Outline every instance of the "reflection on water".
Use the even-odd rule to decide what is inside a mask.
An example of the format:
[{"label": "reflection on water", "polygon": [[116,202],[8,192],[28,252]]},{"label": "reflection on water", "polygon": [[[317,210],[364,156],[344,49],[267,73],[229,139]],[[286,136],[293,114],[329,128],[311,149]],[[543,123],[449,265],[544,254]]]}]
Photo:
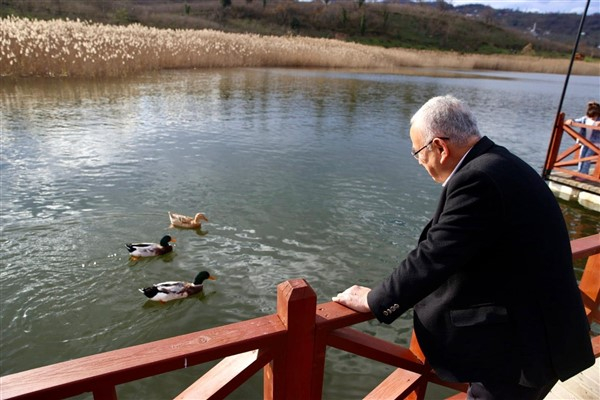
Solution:
[{"label": "reflection on water", "polygon": [[[276,284],[291,278],[306,277],[322,302],[354,282],[370,286],[390,271],[411,249],[434,208],[440,189],[409,154],[408,121],[416,109],[430,97],[451,92],[472,104],[483,131],[495,141],[508,147],[541,172],[563,78],[539,74],[484,74],[477,80],[454,71],[454,78],[366,74],[348,72],[246,69],[242,70],[161,72],[124,80],[97,81],[51,80],[2,82],[1,149],[2,268],[0,272],[3,332],[0,355],[4,374],[247,319],[275,312]],[[369,391],[390,369],[337,351],[328,352],[325,397],[351,399]],[[209,283],[205,296],[151,306],[137,289],[159,281],[192,279],[199,270],[208,270],[220,279]],[[201,366],[118,387],[120,398],[174,397],[210,366]],[[123,243],[135,241],[158,241],[167,232],[178,239],[172,255],[131,263]],[[598,214],[561,202],[573,238],[598,232],[600,225]],[[568,115],[579,115],[597,81],[590,77],[572,77],[564,108]],[[391,327],[368,322],[360,330],[407,345],[411,324],[409,315]],[[169,229],[168,210],[189,214],[203,211],[209,219],[201,232]],[[260,398],[262,383],[258,376],[232,398]]]}]

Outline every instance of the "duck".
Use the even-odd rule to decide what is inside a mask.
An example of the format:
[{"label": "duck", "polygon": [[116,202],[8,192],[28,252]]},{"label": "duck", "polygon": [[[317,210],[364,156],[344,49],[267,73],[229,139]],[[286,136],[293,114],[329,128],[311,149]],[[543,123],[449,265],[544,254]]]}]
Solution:
[{"label": "duck", "polygon": [[131,259],[136,260],[141,257],[147,257],[163,255],[171,252],[174,248],[168,243],[176,242],[176,239],[166,234],[160,241],[160,243],[131,243],[125,244],[130,254]]},{"label": "duck", "polygon": [[174,227],[192,229],[201,229],[201,220],[208,222],[207,217],[202,213],[196,213],[194,218],[169,211],[168,213],[171,223],[170,227]]},{"label": "duck", "polygon": [[206,271],[202,271],[197,274],[193,283],[181,281],[169,281],[155,284],[145,288],[137,289],[152,301],[157,301],[164,303],[172,300],[181,299],[203,292],[203,282],[206,280],[216,280],[216,278]]}]

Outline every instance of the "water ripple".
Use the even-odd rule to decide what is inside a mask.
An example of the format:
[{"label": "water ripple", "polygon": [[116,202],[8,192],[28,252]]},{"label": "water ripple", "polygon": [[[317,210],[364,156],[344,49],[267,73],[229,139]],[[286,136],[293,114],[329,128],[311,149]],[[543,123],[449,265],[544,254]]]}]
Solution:
[{"label": "water ripple", "polygon": [[[511,110],[527,109],[537,87],[508,80],[490,90],[485,79],[474,84],[429,78],[368,75],[323,71],[265,70],[230,70],[222,71],[174,71],[115,81],[26,80],[3,87],[0,96],[2,105],[0,170],[2,174],[0,257],[3,267],[0,271],[2,341],[0,351],[4,374],[273,313],[276,309],[276,286],[287,279],[306,278],[322,303],[352,284],[374,285],[409,252],[434,209],[441,189],[411,157],[407,127],[411,115],[429,93],[458,90],[482,112],[486,130],[517,149],[542,148],[548,139],[538,127],[551,120],[542,104],[527,118],[518,119],[519,129],[507,133],[505,112],[488,113],[495,99],[510,103]],[[137,288],[168,280],[191,280],[202,269],[217,275],[218,281],[207,282],[204,296],[162,304],[147,301]],[[124,243],[138,241],[158,242],[165,233],[177,238],[172,254],[131,262]],[[328,361],[346,383],[356,376],[377,376],[382,370],[333,352]],[[191,214],[203,211],[209,218],[200,231],[169,229],[168,210]],[[578,236],[599,230],[598,218],[580,209],[566,213],[570,229]],[[410,317],[388,328],[375,323],[360,327],[375,336],[407,341]],[[166,384],[132,384],[121,389],[136,396],[174,397],[164,390],[179,374]],[[336,388],[331,398],[353,398],[360,385],[336,384],[329,372],[325,379]],[[579,111],[589,84],[581,85],[565,106]],[[562,85],[544,82],[543,94]]]}]

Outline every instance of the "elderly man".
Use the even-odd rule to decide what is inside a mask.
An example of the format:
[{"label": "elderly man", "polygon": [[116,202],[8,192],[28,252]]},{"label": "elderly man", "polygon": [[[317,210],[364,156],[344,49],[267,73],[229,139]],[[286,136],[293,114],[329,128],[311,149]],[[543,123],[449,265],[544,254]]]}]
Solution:
[{"label": "elderly man", "polygon": [[592,365],[594,361],[587,322],[572,265],[569,237],[561,211],[553,195],[539,175],[526,163],[486,137],[481,137],[475,118],[466,105],[450,95],[431,98],[411,119],[410,137],[413,145],[412,155],[443,188],[437,208],[431,220],[422,231],[417,245],[391,274],[372,289],[354,285],[332,299],[359,312],[372,312],[379,321],[389,324],[410,308],[414,308],[414,330],[421,348],[433,368],[443,380],[469,383],[468,399],[543,399],[558,379],[564,380]]}]

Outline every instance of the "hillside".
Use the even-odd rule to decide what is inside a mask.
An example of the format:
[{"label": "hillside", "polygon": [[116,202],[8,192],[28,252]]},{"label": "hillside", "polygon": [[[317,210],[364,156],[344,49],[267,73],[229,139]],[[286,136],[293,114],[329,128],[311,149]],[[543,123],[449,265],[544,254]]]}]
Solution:
[{"label": "hillside", "polygon": [[[108,2],[104,0],[2,0],[0,14],[43,19],[66,18],[121,25],[135,23],[152,27],[182,29],[212,29],[227,32],[273,35],[295,35],[338,39],[379,46],[434,50],[450,50],[465,53],[490,54],[519,54],[525,50],[531,55],[569,57],[580,18],[576,15],[529,14],[502,10],[498,11],[482,6],[455,7],[442,1],[427,3],[404,0],[382,3],[368,3],[361,1],[298,2],[286,0],[117,0]],[[579,47],[587,56],[598,57],[598,51],[593,42],[600,31],[600,14],[588,16],[589,33]],[[541,33],[536,35],[528,32],[535,23]],[[552,35],[546,32],[561,32]]]},{"label": "hillside", "polygon": [[[525,13],[508,9],[496,10],[487,6],[475,4],[455,7],[453,10],[467,17],[486,21],[508,29],[513,29],[534,37],[542,38],[556,42],[564,43],[573,46],[581,20],[581,15],[573,14],[545,13]],[[591,13],[595,10],[590,7],[583,28],[583,33],[579,45],[580,50],[585,53],[600,56],[600,13]]]}]

